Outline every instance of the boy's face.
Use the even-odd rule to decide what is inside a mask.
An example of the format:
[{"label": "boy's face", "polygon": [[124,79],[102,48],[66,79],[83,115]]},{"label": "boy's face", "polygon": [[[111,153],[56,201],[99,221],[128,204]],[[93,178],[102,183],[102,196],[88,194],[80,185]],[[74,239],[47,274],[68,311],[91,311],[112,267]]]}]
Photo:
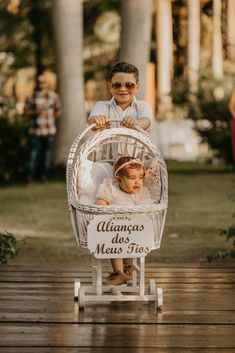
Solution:
[{"label": "boy's face", "polygon": [[139,88],[139,83],[137,83],[134,74],[124,73],[120,72],[115,74],[114,75],[111,80],[108,84],[111,95],[113,96],[115,100],[117,105],[124,109],[128,107]]}]

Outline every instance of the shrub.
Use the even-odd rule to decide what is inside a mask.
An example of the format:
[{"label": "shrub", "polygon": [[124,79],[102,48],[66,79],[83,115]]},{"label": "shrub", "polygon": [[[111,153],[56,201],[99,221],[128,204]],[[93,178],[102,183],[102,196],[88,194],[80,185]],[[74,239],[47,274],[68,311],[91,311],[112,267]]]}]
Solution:
[{"label": "shrub", "polygon": [[[235,258],[235,250],[229,250],[225,251],[221,250],[216,253],[212,255],[208,255],[207,258],[209,262],[211,261],[223,259],[229,257],[233,259]],[[233,239],[233,244],[235,247],[235,224],[232,224],[232,225],[225,229],[222,229],[219,234],[222,236],[226,236],[226,240],[229,241]],[[235,201],[235,194],[231,194],[230,197],[231,201]],[[235,217],[235,213],[233,216]]]},{"label": "shrub", "polygon": [[215,156],[223,159],[228,164],[232,164],[231,132],[231,116],[227,106],[232,89],[231,78],[225,78],[224,81],[219,83],[208,77],[204,77],[201,81],[201,87],[198,96],[197,102],[190,111],[190,118],[196,119],[196,129],[203,141],[209,145],[214,152]]},{"label": "shrub", "polygon": [[0,147],[1,151],[0,158],[0,181],[18,180],[25,174],[27,157],[27,129],[26,122],[25,118],[20,115],[11,107],[7,106],[0,115]]},{"label": "shrub", "polygon": [[10,233],[5,231],[6,232],[0,232],[0,263],[7,263],[8,260],[15,257],[18,253],[23,241],[21,239],[20,241],[16,239],[14,235]]},{"label": "shrub", "polygon": [[224,99],[220,101],[213,100],[209,101],[205,101],[201,100],[200,105],[201,112],[204,118],[209,122],[206,127],[201,124],[196,124],[196,129],[202,138],[202,140],[208,144],[214,151],[215,156],[223,159],[227,164],[231,164],[233,159],[232,158],[231,138],[230,125],[231,118],[230,114],[228,110],[228,99]]}]

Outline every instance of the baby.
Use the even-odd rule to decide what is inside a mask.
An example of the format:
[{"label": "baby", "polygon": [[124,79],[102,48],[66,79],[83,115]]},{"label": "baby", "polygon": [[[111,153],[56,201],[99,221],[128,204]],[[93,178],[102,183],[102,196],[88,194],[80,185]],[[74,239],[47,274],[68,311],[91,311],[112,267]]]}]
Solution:
[{"label": "baby", "polygon": [[[144,186],[144,181],[145,169],[144,165],[140,160],[133,157],[120,157],[114,165],[114,178],[105,178],[98,189],[96,204],[101,205],[134,205],[153,204],[153,200],[147,187]],[[111,260],[113,271],[108,278],[106,282],[107,285],[120,285],[126,283],[128,278],[130,275],[131,264],[129,259],[116,258]]]}]

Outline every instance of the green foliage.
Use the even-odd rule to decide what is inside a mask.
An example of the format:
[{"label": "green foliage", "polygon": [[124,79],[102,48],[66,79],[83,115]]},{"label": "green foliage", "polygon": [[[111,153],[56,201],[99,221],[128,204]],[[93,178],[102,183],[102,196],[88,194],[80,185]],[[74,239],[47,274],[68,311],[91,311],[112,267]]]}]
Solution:
[{"label": "green foliage", "polygon": [[201,111],[204,118],[210,122],[206,127],[202,125],[198,124],[197,126],[197,130],[201,137],[203,141],[207,142],[211,148],[215,151],[215,155],[221,158],[228,164],[232,163],[232,155],[231,140],[230,123],[231,117],[227,107],[228,107],[228,99],[224,99],[220,101],[213,100],[209,101],[205,101],[201,100],[200,105]]},{"label": "green foliage", "polygon": [[232,164],[231,131],[230,132],[231,121],[231,116],[228,109],[228,103],[232,88],[231,79],[224,78],[226,79],[219,84],[208,77],[202,79],[197,102],[191,105],[191,108],[188,116],[196,121],[196,129],[203,141],[209,145],[214,152],[215,156],[223,159],[226,164]]},{"label": "green foliage", "polygon": [[0,115],[0,148],[1,152],[0,157],[0,181],[18,180],[24,176],[26,168],[27,156],[27,128],[25,119],[20,115],[11,107],[7,107]]},{"label": "green foliage", "polygon": [[[231,250],[223,251],[221,250],[216,253],[207,257],[208,261],[221,260],[221,259],[223,260],[228,257],[235,259],[235,250]],[[228,241],[232,240],[233,245],[235,246],[235,224],[232,224],[232,225],[225,229],[222,229],[219,234],[222,236],[226,236],[226,240]],[[230,197],[232,201],[235,201],[235,194]],[[235,218],[235,213],[234,216]]]},{"label": "green foliage", "polygon": [[23,241],[21,240],[17,240],[13,234],[6,231],[4,232],[0,232],[0,263],[7,263],[9,259],[11,259],[15,257],[18,253]]},{"label": "green foliage", "polygon": [[43,66],[54,66],[54,58],[52,41],[51,39],[52,35],[51,14],[52,0],[37,1],[27,0],[20,0],[19,11],[16,13],[9,13],[7,10],[8,0],[2,0],[0,6],[0,43],[2,52],[11,53],[14,58],[14,62],[12,66],[16,69],[29,66],[36,66],[37,62],[37,56],[40,55]]}]

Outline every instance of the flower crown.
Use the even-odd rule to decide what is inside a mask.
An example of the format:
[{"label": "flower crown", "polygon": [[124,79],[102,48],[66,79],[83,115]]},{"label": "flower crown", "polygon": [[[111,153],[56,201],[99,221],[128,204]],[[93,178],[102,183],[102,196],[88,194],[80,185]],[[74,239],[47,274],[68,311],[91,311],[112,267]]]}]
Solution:
[{"label": "flower crown", "polygon": [[[115,172],[115,177],[119,171],[128,165],[134,165],[138,164],[144,167],[144,166],[143,162],[139,159],[137,158],[133,158],[135,159],[132,159],[124,163],[117,168]],[[119,159],[122,158],[121,156]],[[118,159],[116,162],[117,164]]]}]

